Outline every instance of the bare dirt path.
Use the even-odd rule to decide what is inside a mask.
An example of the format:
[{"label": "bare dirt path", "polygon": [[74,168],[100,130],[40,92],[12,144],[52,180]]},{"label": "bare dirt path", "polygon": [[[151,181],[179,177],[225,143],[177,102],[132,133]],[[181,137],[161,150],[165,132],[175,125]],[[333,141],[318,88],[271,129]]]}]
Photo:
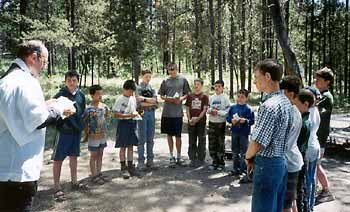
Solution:
[{"label": "bare dirt path", "polygon": [[[112,136],[104,153],[103,172],[111,181],[97,187],[92,184],[88,192],[70,191],[70,179],[68,161],[64,162],[61,179],[67,199],[64,203],[58,203],[53,200],[52,179],[52,165],[50,161],[51,150],[45,151],[45,161],[40,181],[38,194],[35,200],[34,211],[49,211],[53,212],[64,211],[76,211],[131,212],[135,211],[148,212],[168,211],[173,212],[222,212],[226,211],[237,212],[250,211],[251,193],[252,185],[239,185],[238,180],[228,176],[227,172],[208,171],[207,167],[192,168],[188,167],[177,167],[173,169],[167,167],[168,161],[168,147],[164,136],[159,134],[159,113],[157,122],[155,144],[155,162],[160,169],[142,173],[142,178],[134,178],[127,180],[123,180],[120,175],[120,166],[117,158],[118,150],[114,148],[114,141]],[[345,149],[340,153],[330,153],[324,164],[327,169],[333,191],[336,197],[336,201],[323,204],[316,207],[315,212],[350,212],[350,151]],[[87,181],[89,173],[89,155],[85,142],[81,147],[81,155],[79,159],[78,178]],[[188,136],[183,132],[183,158],[187,159]],[[226,168],[231,170],[232,162],[227,160]],[[112,130],[111,135],[115,135]]]}]

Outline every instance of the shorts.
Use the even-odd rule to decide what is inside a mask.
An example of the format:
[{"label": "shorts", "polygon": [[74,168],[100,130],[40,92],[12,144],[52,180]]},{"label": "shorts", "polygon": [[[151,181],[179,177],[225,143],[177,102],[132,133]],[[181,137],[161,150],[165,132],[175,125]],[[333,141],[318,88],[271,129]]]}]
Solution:
[{"label": "shorts", "polygon": [[297,190],[298,178],[299,172],[288,172],[287,186],[284,203],[284,209],[287,209],[292,208],[292,202],[297,199]]},{"label": "shorts", "polygon": [[97,151],[106,147],[107,145],[106,139],[104,138],[100,139],[92,140],[94,139],[88,139],[88,150],[91,151]]},{"label": "shorts", "polygon": [[136,133],[136,129],[137,123],[135,120],[127,119],[121,119],[123,120],[119,120],[117,128],[115,148],[123,148],[133,146],[138,146],[138,139]]},{"label": "shorts", "polygon": [[162,134],[166,134],[172,136],[181,137],[183,121],[182,117],[162,117],[161,120],[161,132]]},{"label": "shorts", "polygon": [[77,157],[80,156],[80,145],[81,133],[69,134],[59,132],[56,138],[54,149],[53,148],[52,160],[57,161],[62,161],[68,156],[73,156]]}]

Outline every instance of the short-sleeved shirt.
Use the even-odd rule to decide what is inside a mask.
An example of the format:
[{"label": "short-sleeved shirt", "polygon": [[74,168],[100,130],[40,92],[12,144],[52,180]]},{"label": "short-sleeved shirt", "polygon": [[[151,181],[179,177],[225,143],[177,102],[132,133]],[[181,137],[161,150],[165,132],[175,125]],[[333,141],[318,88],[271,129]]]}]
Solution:
[{"label": "short-sleeved shirt", "polygon": [[317,105],[320,115],[320,119],[321,119],[319,128],[317,134],[321,146],[325,146],[324,145],[326,142],[330,132],[330,124],[331,116],[333,105],[333,97],[331,93],[327,90],[321,92],[322,96]]},{"label": "short-sleeved shirt", "polygon": [[[186,95],[191,91],[187,79],[181,76],[177,75],[176,77],[170,77],[163,81],[160,88],[158,92],[159,95],[168,97],[169,98],[176,96],[180,97]],[[182,104],[178,105],[173,104],[168,102],[164,102],[164,106],[162,114],[162,117],[182,117],[183,115],[183,111]]]},{"label": "short-sleeved shirt", "polygon": [[316,134],[320,124],[320,116],[317,107],[311,107],[310,109],[309,107],[310,116],[309,114],[310,128],[310,135],[308,143],[308,146],[305,155],[305,160],[312,162],[313,161],[317,160],[320,156],[320,145],[318,139],[317,134]]},{"label": "short-sleeved shirt", "polygon": [[[136,112],[137,103],[136,102],[136,98],[133,96],[127,97],[123,95],[122,95],[118,97],[112,109],[115,113],[116,112],[124,114],[130,114]],[[123,118],[126,119],[132,119],[130,118]]]},{"label": "short-sleeved shirt", "polygon": [[287,142],[291,127],[292,127],[293,115],[293,109],[292,105],[286,96],[280,91],[276,92],[270,93],[266,95],[265,102],[259,107],[256,125],[252,133],[252,139],[263,146],[260,151],[256,154],[264,157],[284,157],[286,152],[287,146]]},{"label": "short-sleeved shirt", "polygon": [[96,107],[92,105],[88,105],[84,113],[85,126],[87,126],[87,127],[89,138],[96,140],[101,139],[106,137],[107,131],[107,123],[106,118],[108,110],[108,107],[104,104],[100,103],[98,107]]},{"label": "short-sleeved shirt", "polygon": [[[205,93],[201,92],[199,94],[193,93],[189,94],[188,96],[185,104],[190,110],[189,109],[190,114],[190,118],[195,117],[199,117],[200,113],[203,111],[205,106],[208,106],[209,102],[209,98]],[[206,122],[206,115],[204,115],[200,121],[201,123]]]},{"label": "short-sleeved shirt", "polygon": [[43,162],[43,154],[45,139],[45,129],[36,129],[48,118],[49,114],[40,84],[37,79],[33,77],[24,61],[17,58],[15,62],[17,67],[9,74],[0,81],[0,182],[7,182],[9,181],[18,182],[38,181]]},{"label": "short-sleeved shirt", "polygon": [[[155,89],[149,84],[147,84],[143,82],[141,82],[137,87],[136,92],[136,96],[142,96],[148,98],[156,98],[157,96]],[[153,106],[144,107],[144,108],[155,109],[158,107],[155,105]],[[140,107],[140,104],[138,104],[138,107]]]},{"label": "short-sleeved shirt", "polygon": [[288,172],[296,172],[300,171],[304,163],[303,162],[303,158],[301,153],[297,145],[298,136],[299,136],[302,125],[302,118],[300,113],[298,109],[294,104],[293,106],[293,120],[292,125],[288,138],[287,150],[286,154],[288,166]]}]

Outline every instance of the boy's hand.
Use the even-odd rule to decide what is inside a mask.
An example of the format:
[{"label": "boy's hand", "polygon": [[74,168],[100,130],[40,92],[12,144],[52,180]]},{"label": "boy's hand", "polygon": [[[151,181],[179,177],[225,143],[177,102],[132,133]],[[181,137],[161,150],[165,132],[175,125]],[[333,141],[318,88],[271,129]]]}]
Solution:
[{"label": "boy's hand", "polygon": [[210,114],[213,116],[217,116],[218,114],[218,110],[214,108],[214,110],[213,108]]},{"label": "boy's hand", "polygon": [[246,119],[244,118],[240,118],[239,122],[240,124],[244,124],[246,121]]},{"label": "boy's hand", "polygon": [[129,115],[131,116],[129,117],[134,118],[139,115],[138,112],[135,112]]},{"label": "boy's hand", "polygon": [[71,116],[75,113],[72,109],[66,109],[63,111],[63,115],[67,118]]},{"label": "boy's hand", "polygon": [[180,97],[179,97],[177,98],[176,98],[172,101],[174,101],[174,104],[179,105],[183,102],[181,101]]},{"label": "boy's hand", "polygon": [[238,122],[238,120],[236,119],[232,119],[232,125],[236,125]]},{"label": "boy's hand", "polygon": [[254,164],[253,160],[249,160],[245,159],[245,161],[247,168],[247,176],[249,176],[253,170],[254,168]]}]

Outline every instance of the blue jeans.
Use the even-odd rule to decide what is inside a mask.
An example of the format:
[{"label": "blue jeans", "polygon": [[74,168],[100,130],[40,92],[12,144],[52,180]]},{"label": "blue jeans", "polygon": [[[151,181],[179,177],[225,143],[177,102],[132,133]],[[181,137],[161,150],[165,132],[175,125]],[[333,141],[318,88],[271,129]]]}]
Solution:
[{"label": "blue jeans", "polygon": [[254,162],[253,183],[252,206],[252,212],[280,212],[283,210],[283,206],[285,194],[287,179],[287,163],[285,159],[281,157],[271,158],[264,157],[260,156],[256,156]]},{"label": "blue jeans", "polygon": [[311,162],[308,162],[308,168],[306,174],[306,179],[307,193],[307,197],[310,211],[313,211],[313,209],[315,201],[316,180],[316,175],[317,159]]},{"label": "blue jeans", "polygon": [[245,154],[247,150],[248,144],[248,136],[246,135],[241,135],[232,133],[231,138],[232,157],[233,163],[233,171],[240,172],[244,172],[246,169],[245,160],[244,162],[245,157]]},{"label": "blue jeans", "polygon": [[144,147],[146,142],[147,146],[147,160],[149,161],[153,160],[154,156],[153,151],[154,142],[155,124],[155,110],[153,109],[151,110],[145,110],[143,115],[142,120],[138,121],[138,141],[139,139],[138,148],[138,161],[140,162],[144,162],[145,160],[144,152],[145,147]]}]

